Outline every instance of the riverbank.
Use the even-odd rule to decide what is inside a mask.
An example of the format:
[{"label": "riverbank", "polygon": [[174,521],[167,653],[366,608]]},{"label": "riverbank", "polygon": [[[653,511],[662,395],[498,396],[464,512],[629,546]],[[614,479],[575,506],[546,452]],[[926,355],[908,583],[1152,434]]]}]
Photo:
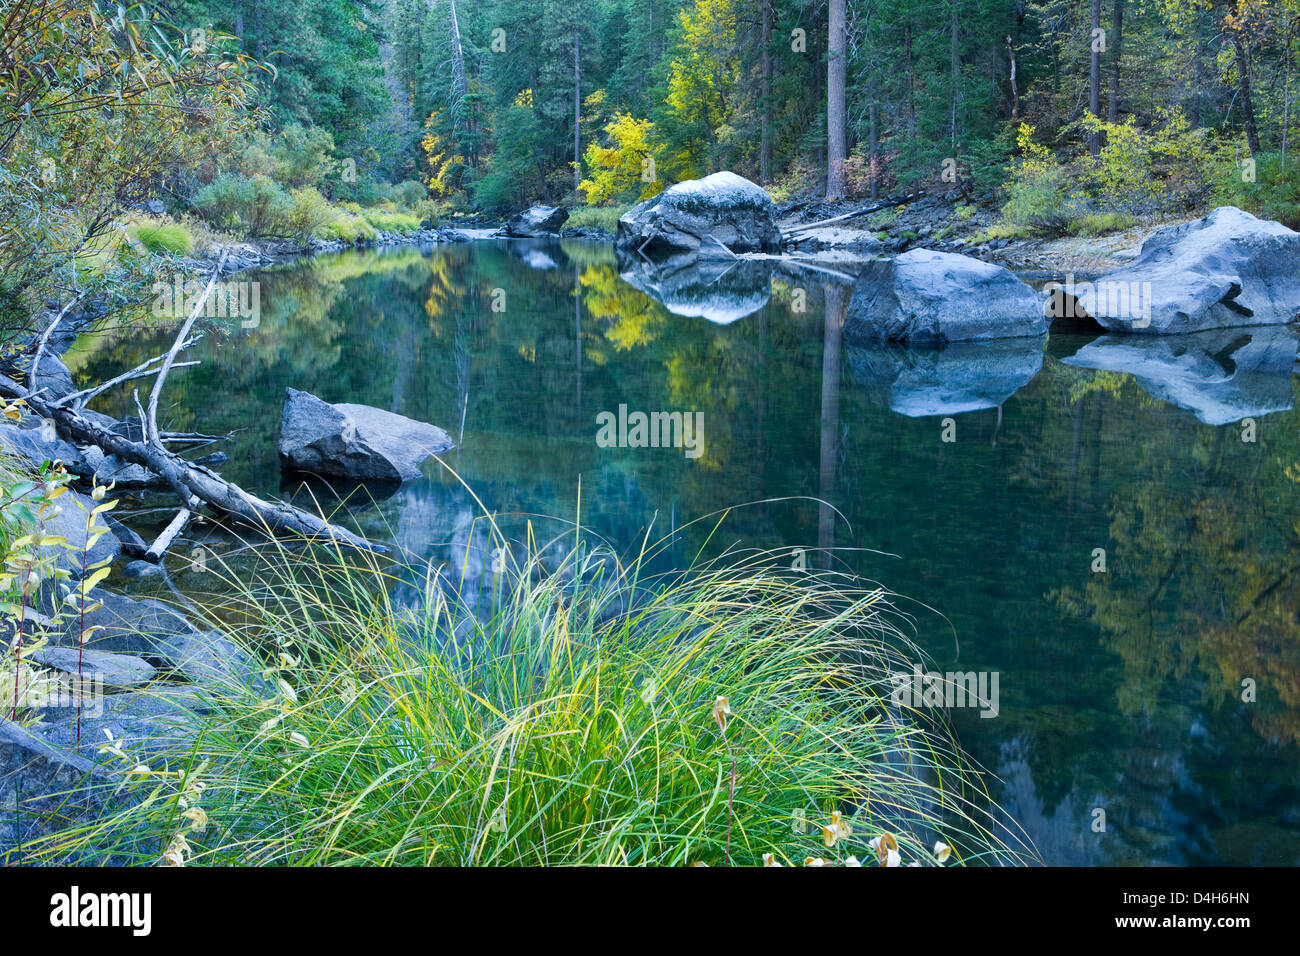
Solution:
[{"label": "riverbank", "polygon": [[[821,225],[817,224],[852,213],[852,204],[815,202],[788,203],[777,206],[777,223],[785,236],[798,238],[792,248],[804,251],[830,250],[861,255],[895,255],[916,247],[960,254],[1003,265],[1032,277],[1073,273],[1082,278],[1098,275],[1121,267],[1137,256],[1143,242],[1160,228],[1201,218],[1205,210],[1180,216],[1151,219],[1100,235],[1063,235],[1044,237],[998,236],[999,213],[987,206],[962,202],[959,196],[933,194]],[[856,204],[866,209],[879,204],[863,202]]]}]

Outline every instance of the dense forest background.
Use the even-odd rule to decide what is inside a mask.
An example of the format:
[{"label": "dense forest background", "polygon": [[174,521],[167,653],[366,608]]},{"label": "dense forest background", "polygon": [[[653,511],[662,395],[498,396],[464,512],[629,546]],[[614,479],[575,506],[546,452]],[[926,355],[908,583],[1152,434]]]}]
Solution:
[{"label": "dense forest background", "polygon": [[[1296,0],[1073,0],[1029,3],[1022,0],[617,0],[310,0],[289,4],[258,0],[187,0],[171,9],[171,19],[237,35],[242,52],[276,66],[276,79],[260,85],[259,100],[281,125],[315,126],[330,135],[335,150],[384,181],[425,180],[436,194],[495,208],[575,197],[575,151],[590,189],[577,199],[627,199],[660,185],[728,167],[765,185],[815,189],[828,169],[828,66],[842,55],[847,191],[860,193],[941,178],[947,158],[982,191],[1000,184],[1013,153],[1017,123],[1032,125],[1036,141],[1069,154],[1094,148],[1086,117],[1148,130],[1180,121],[1230,137],[1240,159],[1289,152],[1296,123],[1292,104],[1300,9]],[[646,156],[654,159],[654,176],[643,176]]]},{"label": "dense forest background", "polygon": [[538,201],[572,207],[571,224],[612,227],[622,210],[676,182],[727,168],[763,184],[779,203],[941,193],[965,220],[981,208],[981,240],[1036,235],[1093,235],[1229,204],[1300,226],[1300,174],[1294,153],[1300,0],[292,0],[172,0],[126,6],[65,0],[0,0],[0,103],[0,304],[5,324],[46,299],[65,300],[99,278],[143,269],[123,252],[188,254],[212,246],[212,235],[357,242],[467,214],[499,217]]}]

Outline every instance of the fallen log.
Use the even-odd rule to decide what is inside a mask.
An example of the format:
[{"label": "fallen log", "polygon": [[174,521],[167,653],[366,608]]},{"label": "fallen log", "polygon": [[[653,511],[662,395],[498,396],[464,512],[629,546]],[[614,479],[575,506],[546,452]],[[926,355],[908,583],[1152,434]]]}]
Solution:
[{"label": "fallen log", "polygon": [[97,445],[106,453],[143,467],[157,475],[178,492],[185,504],[194,497],[237,522],[271,533],[288,533],[314,540],[337,541],[360,549],[382,553],[387,549],[313,515],[285,503],[268,502],[249,493],[206,468],[189,462],[173,453],[147,442],[136,442],[114,432],[72,410],[30,392],[8,377],[0,374],[0,394],[12,399],[23,399],[31,411],[54,422],[57,429],[74,441]]},{"label": "fallen log", "polygon": [[797,241],[801,238],[808,238],[801,235],[808,230],[833,224],[877,212],[892,207],[905,204],[919,198],[918,194],[888,200],[828,219],[800,225],[782,238],[787,242]]},{"label": "fallen log", "polygon": [[187,526],[194,516],[192,511],[187,508],[182,508],[155,541],[147,550],[145,559],[153,563],[158,563],[176,538]]}]

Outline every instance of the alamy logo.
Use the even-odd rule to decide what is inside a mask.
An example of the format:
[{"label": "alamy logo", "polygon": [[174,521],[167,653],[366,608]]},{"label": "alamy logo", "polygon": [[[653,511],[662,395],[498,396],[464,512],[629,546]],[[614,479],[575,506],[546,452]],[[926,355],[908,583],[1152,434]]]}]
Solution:
[{"label": "alamy logo", "polygon": [[980,718],[995,718],[999,712],[999,690],[1000,672],[925,672],[918,663],[911,674],[903,672],[890,675],[894,687],[891,693],[891,701],[895,706],[916,708],[948,708],[963,707],[980,708]]},{"label": "alamy logo", "polygon": [[104,712],[104,685],[102,673],[94,672],[78,675],[70,675],[66,680],[35,682],[24,690],[21,703],[26,707],[37,709],[81,709],[87,717],[100,718]]},{"label": "alamy logo", "polygon": [[95,927],[130,927],[136,937],[148,936],[151,931],[151,893],[81,893],[78,886],[73,885],[69,893],[59,893],[52,896],[50,921],[51,927],[62,928]]},{"label": "alamy logo", "polygon": [[[215,283],[203,306],[203,315],[207,318],[240,317],[243,329],[254,329],[260,324],[260,283],[252,281],[227,281]],[[155,297],[152,309],[154,316],[165,318],[185,318],[198,303],[206,284],[195,280],[184,281],[177,275],[172,282],[155,282],[151,290]]]},{"label": "alamy logo", "polygon": [[686,458],[694,459],[700,457],[704,451],[703,412],[628,412],[627,404],[619,404],[618,413],[603,411],[597,414],[597,445],[602,448],[682,448]]},{"label": "alamy logo", "polygon": [[1073,273],[1067,273],[1065,282],[1050,282],[1043,289],[1050,295],[1050,314],[1055,318],[1093,318],[1102,317],[1133,320],[1133,328],[1147,328],[1151,324],[1152,290],[1150,282],[1123,282],[1105,279],[1098,281],[1076,281]]}]

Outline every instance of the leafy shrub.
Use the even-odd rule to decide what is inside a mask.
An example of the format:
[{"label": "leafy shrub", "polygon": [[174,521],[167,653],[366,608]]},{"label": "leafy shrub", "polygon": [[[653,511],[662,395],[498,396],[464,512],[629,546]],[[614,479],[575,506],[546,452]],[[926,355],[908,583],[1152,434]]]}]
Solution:
[{"label": "leafy shrub", "polygon": [[1005,188],[1007,199],[1002,209],[1003,223],[1019,234],[1062,231],[1069,221],[1070,198],[1068,189],[1070,180],[1069,171],[1057,161],[1051,150],[1033,140],[1034,127],[1021,123],[1017,135],[1017,143],[1021,153],[1012,163],[1009,181]]},{"label": "leafy shrub", "polygon": [[333,194],[336,198],[350,200],[366,207],[388,202],[393,202],[396,196],[396,188],[388,183],[377,182],[367,177],[363,177],[352,183],[338,183]]},{"label": "leafy shrub", "polygon": [[255,237],[280,234],[276,230],[283,227],[292,206],[292,200],[279,185],[265,175],[246,177],[236,174],[223,174],[199,192],[193,202],[204,218],[216,227]]},{"label": "leafy shrub", "polygon": [[315,187],[304,187],[293,191],[282,225],[282,234],[299,241],[305,241],[315,236],[320,228],[334,219],[336,214],[324,196]]},{"label": "leafy shrub", "polygon": [[318,127],[289,124],[271,142],[271,155],[278,161],[277,180],[294,187],[323,185],[335,172],[337,165],[333,157],[334,145],[332,135],[326,130]]},{"label": "leafy shrub", "polygon": [[412,210],[428,197],[428,191],[423,184],[415,180],[405,180],[395,188],[395,198],[397,203],[405,209]]},{"label": "leafy shrub", "polygon": [[1086,159],[1079,162],[1084,188],[1095,205],[1103,211],[1135,214],[1183,211],[1200,206],[1206,199],[1213,176],[1214,153],[1207,128],[1195,129],[1181,112],[1160,110],[1155,124],[1146,129],[1139,128],[1131,115],[1125,123],[1109,123],[1085,114],[1079,125],[1084,132],[1102,134],[1103,145],[1095,162]]},{"label": "leafy shrub", "polygon": [[417,203],[414,208],[414,215],[423,222],[427,220],[435,226],[449,211],[449,204],[442,200],[427,198]]},{"label": "leafy shrub", "polygon": [[1218,175],[1212,191],[1215,205],[1234,205],[1263,218],[1277,220],[1294,229],[1300,229],[1300,156],[1291,156],[1284,168],[1281,153],[1261,153],[1255,159],[1253,171],[1246,159],[1236,160],[1226,150],[1219,163]]}]

